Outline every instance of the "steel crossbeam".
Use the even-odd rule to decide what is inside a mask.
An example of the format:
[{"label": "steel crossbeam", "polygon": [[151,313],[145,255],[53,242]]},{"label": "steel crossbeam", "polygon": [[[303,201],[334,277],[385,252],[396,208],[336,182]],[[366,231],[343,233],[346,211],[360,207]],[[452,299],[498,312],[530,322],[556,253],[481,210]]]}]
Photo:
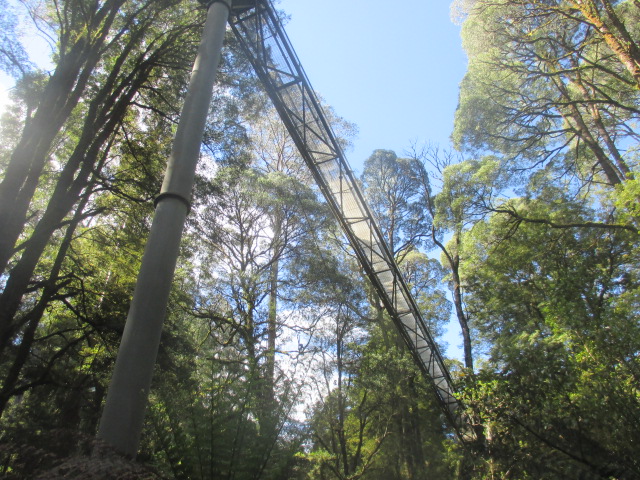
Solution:
[{"label": "steel crossbeam", "polygon": [[423,319],[367,204],[350,167],[275,11],[268,0],[254,0],[253,8],[243,8],[233,13],[230,21],[231,27],[302,156],[344,231],[362,266],[388,313],[392,318],[417,363],[430,380],[442,410],[461,440],[472,440],[475,436],[455,396],[452,380],[438,348]]}]

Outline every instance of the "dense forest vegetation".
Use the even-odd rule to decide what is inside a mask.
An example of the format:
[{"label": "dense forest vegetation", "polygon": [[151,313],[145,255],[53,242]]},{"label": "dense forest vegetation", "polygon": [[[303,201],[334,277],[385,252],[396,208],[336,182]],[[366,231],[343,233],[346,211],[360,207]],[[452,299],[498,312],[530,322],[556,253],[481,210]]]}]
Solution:
[{"label": "dense forest vegetation", "polygon": [[[634,0],[460,0],[454,3],[470,65],[461,86],[451,151],[447,146],[409,146],[402,154],[378,149],[365,161],[360,181],[378,223],[437,340],[450,320],[461,325],[464,361],[448,361],[462,400],[482,439],[463,445],[445,422],[427,380],[414,364],[393,324],[382,308],[287,134],[231,35],[227,40],[201,154],[197,180],[169,306],[140,450],[135,463],[100,454],[94,439],[148,231],[205,14],[189,0],[46,0],[40,3],[0,1],[0,67],[17,81],[0,129],[0,472],[3,478],[345,479],[640,479],[640,167],[640,1]],[[20,41],[17,11],[24,11],[56,48],[51,71],[33,65]],[[356,128],[331,112],[335,134],[348,146]]]}]

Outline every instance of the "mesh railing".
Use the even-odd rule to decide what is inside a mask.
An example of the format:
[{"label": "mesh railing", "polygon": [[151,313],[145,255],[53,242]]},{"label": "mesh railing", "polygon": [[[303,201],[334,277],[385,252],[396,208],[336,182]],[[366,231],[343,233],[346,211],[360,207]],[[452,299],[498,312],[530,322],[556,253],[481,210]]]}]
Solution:
[{"label": "mesh railing", "polygon": [[381,301],[399,329],[406,343],[421,369],[428,375],[443,411],[462,440],[471,440],[474,435],[462,413],[462,409],[454,394],[453,384],[442,357],[412,297],[386,244],[322,109],[273,8],[267,0],[256,0],[254,8],[235,13],[231,20],[231,26],[248,59],[252,64],[286,127],[348,238],[363,268],[378,294]]}]

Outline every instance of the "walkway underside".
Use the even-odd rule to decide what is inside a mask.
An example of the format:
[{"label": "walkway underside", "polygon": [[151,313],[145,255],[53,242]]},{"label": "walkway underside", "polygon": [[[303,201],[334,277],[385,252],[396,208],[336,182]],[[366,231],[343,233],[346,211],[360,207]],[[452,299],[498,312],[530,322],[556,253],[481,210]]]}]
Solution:
[{"label": "walkway underside", "polygon": [[453,384],[442,357],[414,301],[384,240],[342,151],[276,14],[268,0],[254,0],[253,8],[237,10],[231,20],[231,26],[245,53],[255,70],[326,199],[340,223],[363,268],[389,314],[397,326],[417,363],[430,380],[443,411],[461,440],[471,440],[473,433],[454,394]]}]

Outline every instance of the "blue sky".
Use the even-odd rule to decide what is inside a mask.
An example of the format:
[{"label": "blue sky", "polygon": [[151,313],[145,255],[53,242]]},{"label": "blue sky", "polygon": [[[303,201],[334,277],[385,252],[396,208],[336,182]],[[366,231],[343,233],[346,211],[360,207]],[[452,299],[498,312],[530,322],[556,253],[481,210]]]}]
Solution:
[{"label": "blue sky", "polygon": [[[275,5],[291,16],[285,29],[314,90],[342,117],[358,126],[359,130],[353,149],[345,153],[352,168],[360,174],[365,159],[376,149],[391,149],[401,156],[414,143],[422,144],[430,142],[445,148],[449,147],[460,82],[466,70],[467,61],[461,45],[460,30],[450,19],[450,0],[409,0],[402,2],[378,0],[325,0],[321,2],[305,0],[282,0]],[[462,359],[461,338],[456,320],[454,316],[444,339],[448,343],[447,356]]]},{"label": "blue sky", "polygon": [[462,52],[459,28],[450,21],[449,0],[408,0],[400,3],[383,0],[282,0],[276,5],[292,17],[285,28],[313,87],[339,115],[358,126],[359,134],[352,151],[347,153],[349,163],[358,172],[363,162],[376,148],[393,149],[400,155],[414,142],[422,143],[430,141],[448,147],[458,95],[458,87],[466,69],[466,55]]}]

